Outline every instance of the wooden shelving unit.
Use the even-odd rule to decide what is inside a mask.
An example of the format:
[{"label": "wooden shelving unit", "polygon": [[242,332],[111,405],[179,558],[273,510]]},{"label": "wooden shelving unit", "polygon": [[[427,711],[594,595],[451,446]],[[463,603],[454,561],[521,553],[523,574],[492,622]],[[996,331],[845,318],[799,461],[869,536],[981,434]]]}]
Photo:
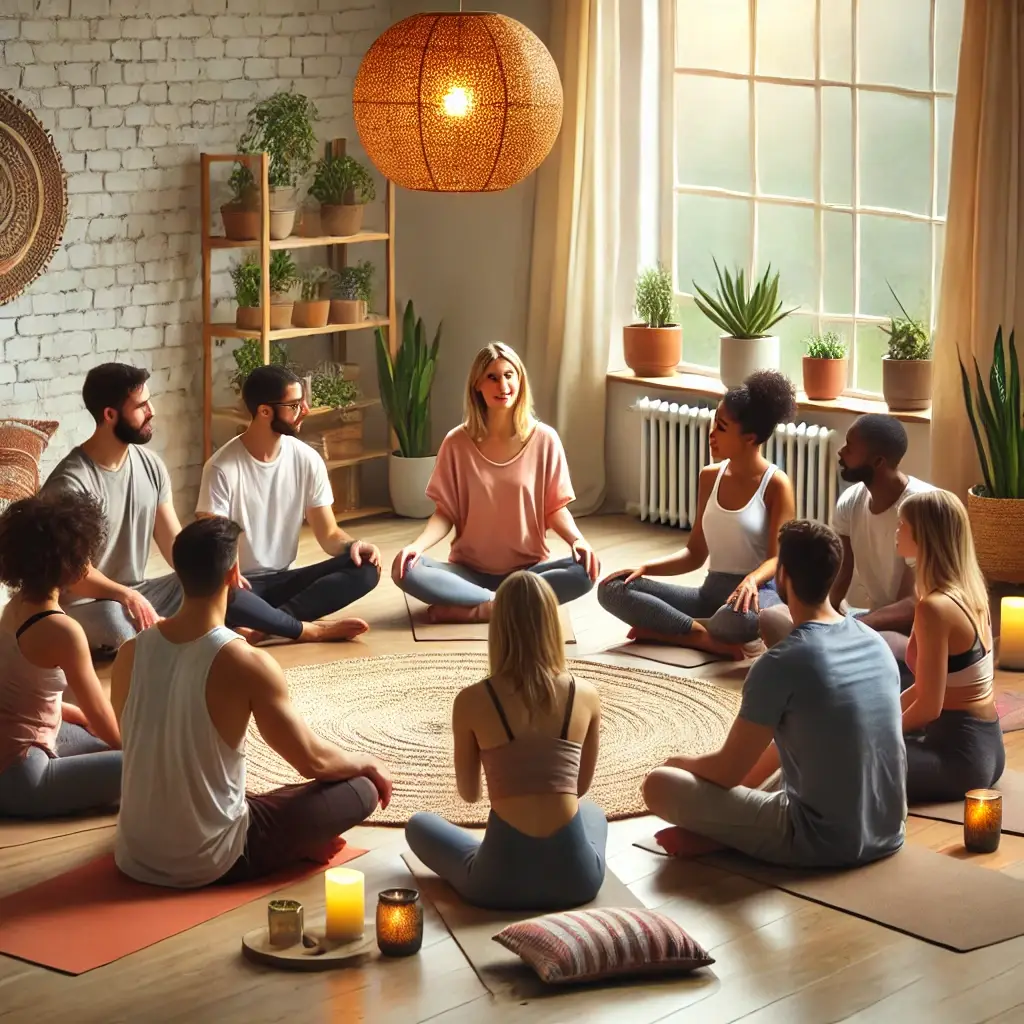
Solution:
[{"label": "wooden shelving unit", "polygon": [[[386,181],[384,203],[386,231],[362,230],[350,236],[294,236],[281,240],[269,239],[270,214],[269,163],[268,154],[201,154],[203,361],[203,461],[212,455],[214,418],[227,418],[239,423],[248,423],[248,417],[239,407],[213,407],[213,347],[219,339],[259,339],[264,363],[269,361],[271,343],[322,335],[334,335],[334,358],[341,363],[347,361],[347,336],[352,332],[383,328],[393,358],[397,349],[397,327],[394,262],[395,203],[393,182]],[[336,269],[347,265],[347,246],[372,242],[385,243],[385,316],[373,316],[358,324],[330,324],[321,328],[269,329],[270,291],[269,270],[270,254],[273,250],[324,247],[327,264]],[[229,249],[258,250],[261,273],[261,329],[255,330],[240,329],[232,322],[213,321],[211,280],[213,251]],[[258,240],[236,241],[211,233],[211,170],[214,165],[233,162],[247,163],[259,185],[261,208],[261,236]],[[390,512],[387,506],[362,506],[359,497],[359,465],[388,456],[387,448],[373,448],[347,458],[325,461],[335,493],[335,512],[337,519],[351,519]],[[335,139],[326,146],[334,156],[344,156],[346,139]],[[368,408],[381,404],[377,398],[361,398],[349,408]],[[337,411],[332,409],[313,409],[306,422],[315,421],[316,416]]]}]

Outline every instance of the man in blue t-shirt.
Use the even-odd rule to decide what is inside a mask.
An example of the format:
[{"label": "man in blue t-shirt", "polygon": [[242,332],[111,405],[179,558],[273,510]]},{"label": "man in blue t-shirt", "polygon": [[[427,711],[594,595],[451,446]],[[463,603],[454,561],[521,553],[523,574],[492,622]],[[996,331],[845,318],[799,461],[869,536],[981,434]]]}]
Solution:
[{"label": "man in blue t-shirt", "polygon": [[[838,534],[823,524],[798,519],[781,527],[776,585],[795,622],[793,632],[752,665],[745,683],[739,713],[720,751],[700,757],[675,756],[646,777],[643,794],[650,811],[681,827],[672,844],[674,854],[693,855],[726,846],[763,860],[791,866],[850,866],[869,862],[897,851],[903,845],[906,810],[906,756],[901,724],[898,667],[883,637],[854,618],[837,614],[829,602],[829,591],[842,562],[843,550]],[[781,766],[781,782],[770,791],[768,782]]]}]

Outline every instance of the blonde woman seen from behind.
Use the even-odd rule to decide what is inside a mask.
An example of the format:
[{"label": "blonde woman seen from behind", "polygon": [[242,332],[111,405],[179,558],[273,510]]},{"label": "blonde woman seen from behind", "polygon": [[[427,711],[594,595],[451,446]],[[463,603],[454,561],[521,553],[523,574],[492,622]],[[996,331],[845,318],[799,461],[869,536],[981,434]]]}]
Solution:
[{"label": "blonde woman seen from behind", "polygon": [[607,820],[598,805],[581,799],[592,782],[598,755],[601,709],[598,693],[590,683],[577,681],[566,671],[563,639],[555,596],[549,585],[535,573],[515,572],[498,587],[489,632],[490,677],[459,692],[453,706],[454,759],[459,795],[470,804],[482,798],[481,771],[486,778],[491,808],[483,841],[432,813],[416,813],[406,826],[406,838],[412,851],[471,904],[496,909],[556,910],[588,904],[596,895],[604,879]]},{"label": "blonde woman seen from behind", "polygon": [[947,491],[935,490],[908,496],[900,507],[896,538],[898,554],[907,559],[916,559],[917,602],[906,662],[914,674],[914,684],[902,694],[903,728],[906,738],[908,771],[907,794],[909,804],[962,799],[967,789],[992,787],[1001,776],[1005,765],[1004,745],[994,701],[992,639],[988,592],[976,558],[967,512],[959,498]]}]

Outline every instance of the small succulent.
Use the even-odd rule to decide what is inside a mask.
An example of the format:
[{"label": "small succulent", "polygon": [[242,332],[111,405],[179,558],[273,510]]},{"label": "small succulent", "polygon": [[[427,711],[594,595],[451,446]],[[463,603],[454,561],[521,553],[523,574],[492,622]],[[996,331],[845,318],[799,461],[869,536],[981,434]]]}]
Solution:
[{"label": "small succulent", "polygon": [[331,289],[333,298],[348,300],[362,300],[369,303],[372,295],[372,281],[375,271],[374,265],[369,261],[361,261],[360,263],[342,268],[333,275]]},{"label": "small succulent", "polygon": [[889,289],[900,308],[902,316],[891,316],[889,326],[879,327],[889,338],[887,356],[894,360],[926,360],[931,358],[932,346],[928,331],[923,322],[910,316],[890,284]]},{"label": "small succulent", "polygon": [[847,354],[847,349],[845,344],[837,333],[832,330],[824,334],[812,335],[807,342],[807,354],[809,358],[838,360],[845,358]]},{"label": "small succulent", "polygon": [[305,302],[316,301],[320,296],[320,285],[330,278],[331,273],[328,268],[321,266],[313,266],[302,269],[298,275],[301,285],[301,300]]},{"label": "small succulent", "polygon": [[646,269],[638,276],[635,288],[635,308],[638,316],[650,328],[661,328],[673,322],[675,305],[671,273],[659,263],[656,267]]}]

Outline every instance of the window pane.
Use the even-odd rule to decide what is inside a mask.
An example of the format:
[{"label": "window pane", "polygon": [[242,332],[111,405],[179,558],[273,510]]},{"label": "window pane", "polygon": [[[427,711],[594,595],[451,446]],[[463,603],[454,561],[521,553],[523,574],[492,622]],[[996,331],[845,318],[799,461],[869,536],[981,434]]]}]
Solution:
[{"label": "window pane", "polygon": [[856,327],[856,350],[854,388],[859,391],[881,394],[882,369],[881,360],[887,349],[887,338],[877,324],[858,323]]},{"label": "window pane", "polygon": [[680,184],[718,187],[747,192],[752,191],[752,174],[749,151],[749,85],[744,81],[678,74],[675,78],[676,90],[676,181]]},{"label": "window pane", "polygon": [[937,319],[938,309],[937,310],[938,297],[941,293],[941,277],[944,258],[945,224],[939,223],[934,225],[935,237],[935,264],[932,279],[932,294],[931,323],[933,327]]},{"label": "window pane", "polygon": [[964,0],[937,0],[935,20],[936,48],[935,86],[938,91],[954,91],[956,87],[964,7]]},{"label": "window pane", "polygon": [[676,58],[678,66],[703,68],[745,73],[750,71],[750,21],[748,0],[718,0],[712,5],[705,0],[676,0]]},{"label": "window pane", "polygon": [[858,11],[858,82],[889,85],[926,90],[930,88],[930,0],[859,0]]},{"label": "window pane", "polygon": [[931,100],[892,94],[860,91],[859,102],[861,204],[928,215],[931,211]]},{"label": "window pane", "polygon": [[822,153],[823,195],[825,203],[852,206],[853,147],[852,124],[852,89],[839,87],[822,87]]},{"label": "window pane", "polygon": [[750,235],[751,221],[749,200],[683,194],[676,195],[677,220],[676,225],[677,250],[676,287],[679,292],[692,293],[694,279],[705,290],[713,294],[717,284],[713,256],[721,268],[748,267],[751,242]]},{"label": "window pane", "polygon": [[821,26],[822,76],[827,80],[848,82],[852,80],[852,7],[851,0],[821,0]]},{"label": "window pane", "polygon": [[679,303],[680,309],[680,318],[683,334],[682,362],[707,367],[712,367],[717,371],[719,364],[719,329],[704,316],[690,298],[682,298]]},{"label": "window pane", "polygon": [[952,134],[954,113],[954,100],[947,98],[936,97],[937,118],[936,160],[937,192],[936,213],[938,217],[945,218],[947,214]]},{"label": "window pane", "polygon": [[896,218],[866,214],[859,217],[861,257],[858,313],[886,317],[900,311],[889,289],[890,285],[910,315],[927,319],[930,301],[932,267],[931,252],[931,225],[927,222],[904,221]]},{"label": "window pane", "polygon": [[834,314],[852,315],[854,311],[853,300],[854,294],[853,215],[825,211],[822,215],[824,219],[824,311]]},{"label": "window pane", "polygon": [[757,7],[757,71],[760,75],[813,79],[815,75],[815,12],[816,0],[759,0]]},{"label": "window pane", "polygon": [[760,192],[814,200],[816,196],[815,170],[816,122],[815,96],[813,87],[766,84],[757,84],[756,103],[758,126],[758,167]]},{"label": "window pane", "polygon": [[780,339],[780,370],[787,375],[798,389],[802,388],[802,359],[806,349],[806,341],[815,329],[816,318],[811,314],[794,313],[777,324],[773,331]]},{"label": "window pane", "polygon": [[818,291],[818,277],[816,261],[814,208],[795,207],[770,203],[760,203],[758,207],[758,235],[757,276],[763,275],[769,264],[780,273],[779,296],[783,303],[783,309],[798,306],[813,310],[817,309]]}]

